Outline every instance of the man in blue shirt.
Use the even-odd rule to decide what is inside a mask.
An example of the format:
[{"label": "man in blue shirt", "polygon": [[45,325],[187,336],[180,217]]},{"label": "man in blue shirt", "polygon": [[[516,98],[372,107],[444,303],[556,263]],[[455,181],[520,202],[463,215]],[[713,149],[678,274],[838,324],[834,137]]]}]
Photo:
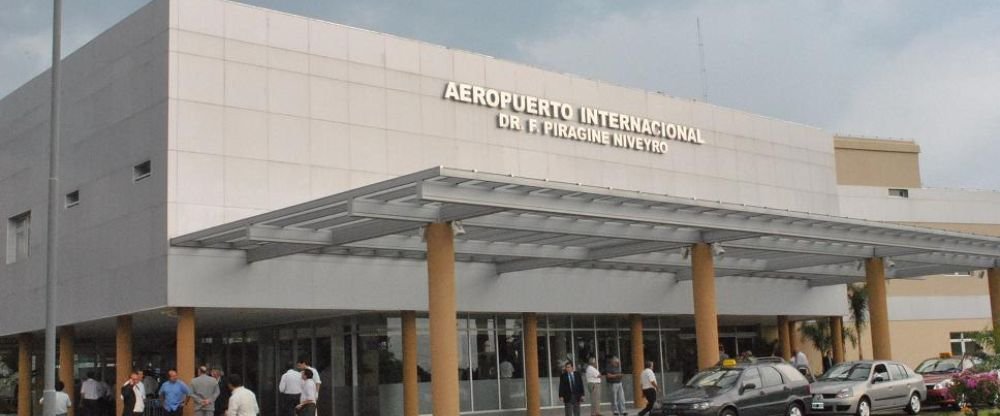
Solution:
[{"label": "man in blue shirt", "polygon": [[160,399],[166,412],[166,416],[181,416],[189,398],[191,392],[187,385],[178,379],[178,372],[174,369],[168,370],[168,381],[164,382],[160,387],[159,394]]}]

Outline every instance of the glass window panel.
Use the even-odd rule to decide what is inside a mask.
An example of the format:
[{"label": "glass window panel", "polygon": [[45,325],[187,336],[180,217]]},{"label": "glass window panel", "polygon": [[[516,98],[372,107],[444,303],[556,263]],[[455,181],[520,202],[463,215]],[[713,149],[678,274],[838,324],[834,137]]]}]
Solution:
[{"label": "glass window panel", "polygon": [[550,340],[551,344],[551,358],[550,363],[551,367],[551,376],[558,378],[563,372],[563,368],[566,362],[574,361],[573,350],[573,341],[571,331],[557,330],[551,332]]},{"label": "glass window panel", "polygon": [[567,329],[571,328],[571,319],[569,316],[561,315],[548,315],[549,329]]},{"label": "glass window panel", "polygon": [[596,328],[601,329],[616,329],[618,326],[619,317],[611,315],[600,315],[596,317]]},{"label": "glass window panel", "polygon": [[497,331],[499,344],[498,352],[499,358],[500,392],[501,408],[506,409],[526,408],[526,402],[524,384],[524,371],[523,352],[522,331],[520,319],[508,318],[499,320],[499,326]]}]

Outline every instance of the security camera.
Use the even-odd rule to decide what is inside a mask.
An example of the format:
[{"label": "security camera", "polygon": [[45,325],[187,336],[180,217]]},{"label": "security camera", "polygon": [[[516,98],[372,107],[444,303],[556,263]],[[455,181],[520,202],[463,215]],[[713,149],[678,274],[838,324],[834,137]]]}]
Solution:
[{"label": "security camera", "polygon": [[714,256],[722,256],[725,252],[725,250],[720,243],[716,242],[717,243],[712,243],[711,246],[712,252]]}]

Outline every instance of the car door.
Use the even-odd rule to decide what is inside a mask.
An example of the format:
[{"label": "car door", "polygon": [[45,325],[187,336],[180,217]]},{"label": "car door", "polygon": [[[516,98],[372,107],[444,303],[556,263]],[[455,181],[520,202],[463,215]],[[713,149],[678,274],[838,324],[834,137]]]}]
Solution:
[{"label": "car door", "polygon": [[873,366],[872,373],[870,377],[868,395],[871,399],[872,410],[886,409],[895,406],[894,397],[895,391],[888,368],[885,363],[878,363]]},{"label": "car door", "polygon": [[[896,406],[901,407],[906,407],[909,403],[910,392],[917,389],[916,383],[917,379],[910,377],[906,369],[901,364],[889,364],[890,373],[891,373],[896,402]],[[922,384],[922,379],[920,381]]]},{"label": "car door", "polygon": [[[763,388],[761,379],[757,368],[749,368],[743,372],[740,387],[740,393],[739,397],[735,402],[740,415],[753,416],[765,416],[767,414],[764,408],[765,400],[765,394]],[[754,388],[747,388],[751,383]]]},{"label": "car door", "polygon": [[789,394],[789,390],[785,385],[779,371],[770,366],[761,366],[759,369],[763,387],[764,407],[766,415],[784,414],[785,410],[786,400]]}]

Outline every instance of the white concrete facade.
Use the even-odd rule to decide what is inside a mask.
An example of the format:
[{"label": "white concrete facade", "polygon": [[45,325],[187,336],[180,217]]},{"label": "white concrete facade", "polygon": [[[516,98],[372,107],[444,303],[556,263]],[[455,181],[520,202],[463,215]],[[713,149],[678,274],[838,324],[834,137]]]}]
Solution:
[{"label": "white concrete facade", "polygon": [[[235,253],[167,247],[171,237],[435,166],[450,167],[823,214],[881,219],[845,201],[845,187],[837,188],[832,135],[818,129],[689,100],[614,85],[370,31],[219,0],[159,0],[148,5],[65,59],[63,193],[80,189],[81,205],[63,211],[60,324],[80,322],[169,306],[181,306],[372,310],[427,309],[424,264],[400,260],[299,255],[248,265]],[[33,254],[28,261],[0,266],[0,336],[42,327],[44,229],[48,79],[44,73],[0,102],[0,215],[6,218],[31,210]],[[465,311],[691,314],[691,284],[648,273],[555,269],[497,277],[490,264],[467,264],[459,266],[459,309]],[[497,129],[494,110],[442,98],[448,81],[463,82],[700,128],[705,145],[670,141],[670,152],[662,155]],[[718,286],[721,315],[836,315],[843,310],[844,287],[811,288],[803,282],[776,279],[722,278]],[[152,177],[133,184],[131,167],[145,160],[152,161]],[[560,300],[558,292],[576,288],[577,298]],[[791,302],[757,302],[764,297],[795,300]]]}]

